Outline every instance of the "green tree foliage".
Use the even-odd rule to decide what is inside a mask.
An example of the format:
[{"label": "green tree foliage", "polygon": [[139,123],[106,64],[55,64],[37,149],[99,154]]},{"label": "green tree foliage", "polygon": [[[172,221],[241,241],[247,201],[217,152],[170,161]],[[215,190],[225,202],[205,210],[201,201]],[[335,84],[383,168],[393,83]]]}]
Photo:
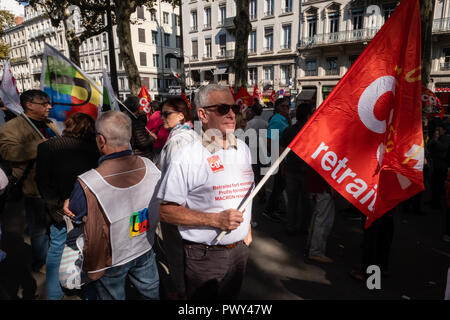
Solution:
[{"label": "green tree foliage", "polygon": [[[6,10],[0,10],[0,39],[3,35],[5,29],[14,25],[14,14]],[[9,45],[0,40],[0,60],[4,60],[8,55],[8,53]]]}]

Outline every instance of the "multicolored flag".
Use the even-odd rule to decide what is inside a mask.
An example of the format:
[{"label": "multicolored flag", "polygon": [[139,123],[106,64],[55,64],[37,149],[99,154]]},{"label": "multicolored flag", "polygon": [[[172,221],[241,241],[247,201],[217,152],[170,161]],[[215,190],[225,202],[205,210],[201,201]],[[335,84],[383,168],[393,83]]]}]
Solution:
[{"label": "multicolored flag", "polygon": [[120,111],[113,89],[111,84],[110,79],[105,69],[103,71],[103,94],[102,107],[102,111],[109,110],[107,109],[111,110],[116,111],[114,110]]},{"label": "multicolored flag", "polygon": [[103,92],[102,87],[95,82],[77,66],[53,47],[45,43],[41,79],[41,90],[48,94],[53,107],[50,113],[49,117],[54,119],[60,125],[67,117],[74,113],[80,112],[91,115],[96,120],[101,110]]},{"label": "multicolored flag", "polygon": [[9,60],[6,60],[4,64],[3,74],[2,79],[0,90],[0,97],[6,107],[17,115],[23,113],[24,111],[20,103],[20,95],[16,86],[15,79],[11,71],[10,67]]},{"label": "multicolored flag", "polygon": [[403,0],[356,61],[291,143],[289,147],[315,170],[337,191],[363,213],[367,216],[366,227],[403,201],[413,196],[424,189],[423,180],[424,147],[422,130],[421,85],[421,28],[419,0]]},{"label": "multicolored flag", "polygon": [[139,103],[139,109],[144,111],[147,114],[148,118],[151,114],[151,107],[150,105],[151,101],[151,97],[145,85],[143,85],[138,95]]}]

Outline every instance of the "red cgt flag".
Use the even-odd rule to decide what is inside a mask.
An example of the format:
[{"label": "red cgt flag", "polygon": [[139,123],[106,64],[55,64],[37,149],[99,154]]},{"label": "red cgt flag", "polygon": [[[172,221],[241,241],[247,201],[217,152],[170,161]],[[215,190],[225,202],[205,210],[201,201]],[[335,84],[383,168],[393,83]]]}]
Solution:
[{"label": "red cgt flag", "polygon": [[139,108],[140,110],[144,110],[147,114],[148,117],[151,112],[151,108],[150,106],[151,98],[145,85],[143,85],[138,95],[139,103]]},{"label": "red cgt flag", "polygon": [[248,93],[247,89],[242,86],[234,97],[235,103],[239,105],[240,105],[241,109],[240,110],[243,114],[248,108],[248,107],[252,105],[253,103],[253,97]]},{"label": "red cgt flag", "polygon": [[395,11],[354,64],[291,143],[289,147],[313,168],[337,191],[367,216],[366,227],[401,202],[423,190],[423,163],[424,155],[422,129],[421,88],[421,34],[419,0],[403,0]]}]

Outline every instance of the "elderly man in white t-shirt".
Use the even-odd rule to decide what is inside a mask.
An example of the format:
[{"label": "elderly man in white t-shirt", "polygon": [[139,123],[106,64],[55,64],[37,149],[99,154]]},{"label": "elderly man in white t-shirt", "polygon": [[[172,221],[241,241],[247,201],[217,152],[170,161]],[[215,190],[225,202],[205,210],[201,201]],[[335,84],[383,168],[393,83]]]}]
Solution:
[{"label": "elderly man in white t-shirt", "polygon": [[[240,107],[235,105],[233,97],[227,86],[209,85],[200,89],[195,99],[195,103],[203,131],[202,137],[180,149],[170,164],[160,186],[158,197],[161,201],[160,212],[160,219],[165,222],[177,225],[184,242],[186,291],[189,299],[237,299],[241,287],[248,257],[248,247],[251,242],[251,204],[241,212],[236,209],[243,200],[250,192],[254,183],[250,152],[246,144],[234,136],[235,116]],[[227,231],[226,235],[218,242],[217,237],[223,231]]]}]

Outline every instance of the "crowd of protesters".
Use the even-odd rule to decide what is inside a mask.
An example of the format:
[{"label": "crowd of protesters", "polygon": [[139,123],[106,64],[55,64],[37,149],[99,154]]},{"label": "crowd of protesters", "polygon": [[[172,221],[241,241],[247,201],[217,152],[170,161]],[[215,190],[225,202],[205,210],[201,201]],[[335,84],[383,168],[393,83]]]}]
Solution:
[{"label": "crowd of protesters", "polygon": [[[291,151],[272,178],[270,189],[265,185],[255,198],[263,208],[260,213],[253,210],[251,204],[243,211],[238,211],[239,197],[225,197],[228,186],[235,184],[246,187],[244,192],[249,192],[261,181],[268,166],[287,147],[315,111],[312,103],[298,103],[292,109],[290,99],[285,97],[274,101],[274,114],[267,120],[262,117],[263,105],[257,100],[244,112],[236,105],[228,87],[211,84],[200,88],[192,102],[193,107],[182,97],[172,97],[162,102],[152,101],[150,115],[144,112],[137,97],[131,96],[124,100],[124,110],[102,112],[96,121],[86,114],[76,113],[66,118],[62,134],[48,117],[52,107],[48,96],[40,90],[24,91],[20,98],[25,115],[34,124],[33,128],[23,115],[15,116],[9,113],[5,124],[0,127],[0,198],[1,228],[0,264],[12,263],[15,254],[25,255],[25,251],[7,250],[10,242],[22,243],[25,227],[31,242],[29,264],[17,266],[21,279],[12,285],[0,285],[0,299],[17,299],[18,286],[22,286],[24,299],[36,299],[36,285],[32,272],[44,273],[46,278],[46,300],[65,300],[74,292],[83,299],[126,299],[127,277],[143,299],[237,299],[243,282],[252,236],[252,228],[258,227],[251,217],[257,215],[274,223],[282,223],[288,235],[307,235],[304,251],[307,259],[317,263],[332,263],[333,259],[327,256],[327,242],[334,223],[337,194],[309,165]],[[431,191],[431,207],[446,210],[446,227],[443,231],[443,241],[450,241],[449,188],[450,139],[448,122],[425,119],[423,124],[425,147],[424,185]],[[375,264],[381,267],[383,275],[389,275],[389,254],[393,236],[393,209],[364,231],[360,267],[351,271],[351,277],[364,281],[367,266]],[[67,264],[65,254],[70,248],[82,258],[76,290],[62,284],[61,269]],[[424,214],[425,197],[423,192],[401,205],[411,205],[415,214]],[[233,133],[237,129],[257,131],[257,144],[238,139]],[[201,132],[194,131],[194,119],[201,123]],[[357,217],[358,211],[349,205],[349,210]],[[224,238],[217,239],[221,231],[226,231]],[[23,221],[19,218],[22,211],[26,212]]]}]

